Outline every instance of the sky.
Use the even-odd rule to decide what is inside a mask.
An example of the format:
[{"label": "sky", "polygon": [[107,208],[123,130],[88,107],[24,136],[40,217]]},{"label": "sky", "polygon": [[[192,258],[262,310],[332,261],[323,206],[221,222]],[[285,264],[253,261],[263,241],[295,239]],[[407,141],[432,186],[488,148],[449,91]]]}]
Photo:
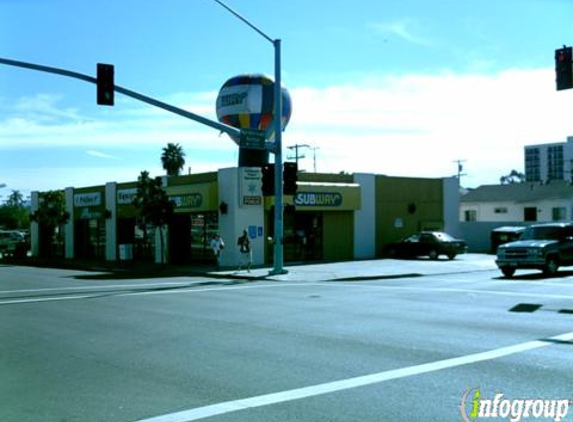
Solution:
[{"label": "sky", "polygon": [[[524,145],[563,142],[573,133],[573,91],[555,91],[554,50],[573,42],[569,19],[573,14],[573,0],[224,0],[230,6],[273,39],[281,39],[282,83],[292,97],[292,116],[283,136],[284,156],[293,156],[289,146],[306,143],[298,166],[305,171],[367,173],[414,177],[450,177],[458,172],[458,159],[463,164],[462,186],[469,187],[496,183],[513,169],[524,171]],[[216,121],[215,101],[222,84],[235,75],[258,73],[274,75],[274,45],[212,0],[0,0],[0,57],[55,67],[95,76],[97,62],[114,64],[116,84]],[[225,133],[116,93],[115,107],[97,106],[95,85],[84,81],[0,64],[0,187],[0,202],[16,189],[23,193],[135,180],[144,169],[157,176],[164,174],[159,156],[167,143],[179,143],[187,156],[184,173],[200,173],[238,165],[238,148]]]}]

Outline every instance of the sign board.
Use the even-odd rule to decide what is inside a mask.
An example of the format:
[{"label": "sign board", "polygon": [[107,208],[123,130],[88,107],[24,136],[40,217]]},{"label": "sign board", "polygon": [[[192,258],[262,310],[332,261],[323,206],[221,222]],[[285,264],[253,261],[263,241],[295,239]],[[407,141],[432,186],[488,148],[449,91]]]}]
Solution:
[{"label": "sign board", "polygon": [[335,192],[298,192],[295,197],[294,202],[295,206],[323,207],[340,207],[343,202],[343,197],[341,193]]},{"label": "sign board", "polygon": [[248,149],[265,149],[265,131],[261,130],[247,129],[241,129],[240,136],[240,147]]},{"label": "sign board", "polygon": [[74,196],[74,207],[80,207],[101,206],[101,193],[97,192],[92,193],[76,194]]},{"label": "sign board", "polygon": [[124,205],[132,204],[137,194],[137,188],[130,188],[126,189],[118,189],[117,192],[117,204]]},{"label": "sign board", "polygon": [[255,167],[241,167],[239,170],[239,204],[241,207],[246,206],[262,206],[262,173],[261,168]]}]

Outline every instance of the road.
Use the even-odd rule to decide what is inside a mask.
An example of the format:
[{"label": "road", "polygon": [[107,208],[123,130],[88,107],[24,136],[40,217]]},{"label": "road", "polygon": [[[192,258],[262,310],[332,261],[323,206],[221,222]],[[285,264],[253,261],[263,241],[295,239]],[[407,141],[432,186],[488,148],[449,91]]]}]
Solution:
[{"label": "road", "polygon": [[[573,399],[573,274],[561,272],[560,277],[546,279],[525,273],[511,280],[501,279],[497,270],[377,280],[336,282],[248,282],[202,278],[125,279],[78,271],[0,266],[0,420],[7,422],[180,422],[200,419],[212,422],[259,421],[461,421],[470,410],[459,410],[463,402],[469,409],[477,387],[487,400],[502,392],[505,399]],[[562,420],[573,420],[573,408]]]}]

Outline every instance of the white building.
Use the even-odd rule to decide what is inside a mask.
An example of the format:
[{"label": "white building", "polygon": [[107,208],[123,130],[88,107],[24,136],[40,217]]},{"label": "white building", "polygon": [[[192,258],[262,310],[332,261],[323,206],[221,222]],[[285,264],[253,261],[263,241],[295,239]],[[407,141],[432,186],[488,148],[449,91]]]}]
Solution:
[{"label": "white building", "polygon": [[529,182],[559,180],[573,181],[573,136],[569,136],[566,143],[555,143],[524,146],[525,171],[526,181]]},{"label": "white building", "polygon": [[467,222],[500,222],[504,223],[525,222],[548,222],[573,220],[573,185],[563,181],[554,181],[547,183],[521,183],[505,185],[489,185],[481,186],[465,195],[460,199],[460,221]]}]

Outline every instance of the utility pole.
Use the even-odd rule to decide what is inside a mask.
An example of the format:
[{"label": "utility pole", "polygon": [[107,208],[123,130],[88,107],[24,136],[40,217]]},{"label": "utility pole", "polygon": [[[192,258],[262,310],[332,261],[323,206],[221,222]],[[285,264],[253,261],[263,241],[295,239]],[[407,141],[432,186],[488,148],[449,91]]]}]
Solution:
[{"label": "utility pole", "polygon": [[317,173],[316,156],[316,150],[320,149],[318,148],[320,147],[314,147],[310,148],[313,150],[313,167],[314,173]]},{"label": "utility pole", "polygon": [[468,174],[464,173],[463,172],[463,163],[464,163],[468,160],[463,159],[453,160],[452,162],[457,164],[457,176],[456,176],[460,182],[460,186],[461,184],[461,176],[465,176]]},{"label": "utility pole", "polygon": [[301,159],[305,158],[305,156],[299,154],[299,149],[304,148],[311,148],[310,145],[306,144],[295,144],[295,145],[287,147],[287,149],[296,151],[295,152],[294,158],[293,156],[287,157],[287,159],[295,159],[298,168],[298,166],[299,159]]}]

